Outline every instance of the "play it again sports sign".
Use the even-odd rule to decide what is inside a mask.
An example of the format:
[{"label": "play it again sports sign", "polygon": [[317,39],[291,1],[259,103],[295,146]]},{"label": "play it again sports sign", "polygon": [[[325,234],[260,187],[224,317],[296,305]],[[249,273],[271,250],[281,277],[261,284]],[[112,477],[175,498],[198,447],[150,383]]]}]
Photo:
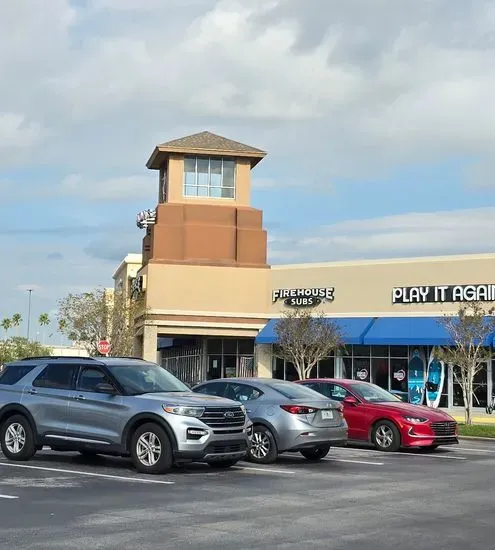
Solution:
[{"label": "play it again sports sign", "polygon": [[425,303],[442,303],[465,302],[479,301],[480,302],[490,302],[495,301],[495,284],[480,284],[476,285],[448,285],[426,286],[404,287],[394,287],[392,291],[392,301],[394,304]]}]

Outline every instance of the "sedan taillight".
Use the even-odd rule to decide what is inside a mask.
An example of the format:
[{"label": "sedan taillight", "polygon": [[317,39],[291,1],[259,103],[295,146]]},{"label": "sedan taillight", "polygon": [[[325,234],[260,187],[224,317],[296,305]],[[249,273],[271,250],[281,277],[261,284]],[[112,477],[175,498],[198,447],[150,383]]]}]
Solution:
[{"label": "sedan taillight", "polygon": [[309,414],[314,413],[319,409],[315,408],[306,406],[298,405],[280,405],[281,408],[287,412],[291,414]]}]

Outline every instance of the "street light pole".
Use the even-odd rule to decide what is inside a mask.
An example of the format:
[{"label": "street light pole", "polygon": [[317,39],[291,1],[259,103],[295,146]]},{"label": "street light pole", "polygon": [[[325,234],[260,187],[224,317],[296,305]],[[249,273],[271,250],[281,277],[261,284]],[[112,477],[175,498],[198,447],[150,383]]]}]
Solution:
[{"label": "street light pole", "polygon": [[27,329],[27,339],[29,342],[30,334],[30,325],[31,307],[31,303],[32,289],[28,289],[29,298],[28,305],[28,310]]}]

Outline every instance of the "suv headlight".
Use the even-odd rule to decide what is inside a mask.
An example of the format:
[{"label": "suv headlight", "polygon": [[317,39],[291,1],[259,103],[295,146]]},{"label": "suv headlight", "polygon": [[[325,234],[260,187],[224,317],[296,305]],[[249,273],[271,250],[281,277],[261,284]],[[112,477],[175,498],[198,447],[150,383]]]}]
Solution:
[{"label": "suv headlight", "polygon": [[195,417],[201,417],[204,412],[204,408],[200,407],[175,406],[172,406],[163,404],[162,407],[165,412],[172,414],[184,416]]},{"label": "suv headlight", "polygon": [[244,405],[242,403],[240,406],[241,410],[244,413],[242,414],[246,414],[246,409]]},{"label": "suv headlight", "polygon": [[413,424],[420,424],[428,422],[428,419],[421,417],[404,416],[403,418],[407,421]]}]

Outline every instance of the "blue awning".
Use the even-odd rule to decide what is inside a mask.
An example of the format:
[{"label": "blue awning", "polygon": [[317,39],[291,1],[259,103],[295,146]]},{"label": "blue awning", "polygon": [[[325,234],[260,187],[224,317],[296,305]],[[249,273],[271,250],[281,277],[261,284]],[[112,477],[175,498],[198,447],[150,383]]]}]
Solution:
[{"label": "blue awning", "polygon": [[[374,322],[374,318],[368,317],[356,317],[354,318],[333,318],[328,320],[335,322],[339,327],[342,333],[344,343],[358,345],[363,344],[363,337]],[[278,339],[275,329],[278,319],[271,319],[259,333],[255,340],[255,344],[276,344]]]},{"label": "blue awning", "polygon": [[454,344],[447,330],[441,323],[441,318],[437,317],[383,317],[376,320],[365,335],[363,340],[365,345],[415,345],[446,346]]}]

